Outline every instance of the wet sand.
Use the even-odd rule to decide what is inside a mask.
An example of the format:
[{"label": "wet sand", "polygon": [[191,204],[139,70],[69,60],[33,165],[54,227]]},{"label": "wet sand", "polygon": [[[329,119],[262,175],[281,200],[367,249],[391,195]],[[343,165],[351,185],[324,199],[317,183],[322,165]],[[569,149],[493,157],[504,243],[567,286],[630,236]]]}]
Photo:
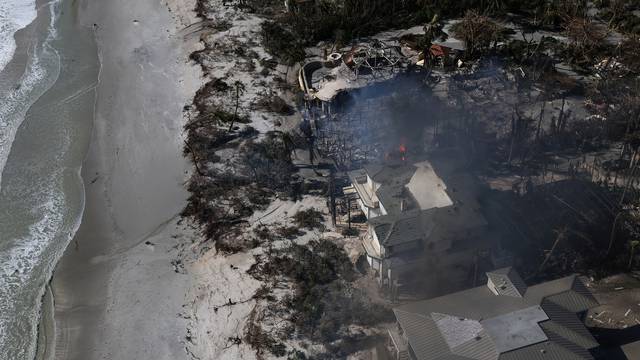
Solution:
[{"label": "wet sand", "polygon": [[[16,54],[0,76],[0,115],[2,119],[4,140],[10,142],[10,150],[2,175],[2,186],[0,193],[0,262],[4,271],[0,280],[0,326],[2,330],[0,359],[32,359],[36,350],[36,334],[45,287],[56,264],[77,228],[83,209],[83,189],[80,168],[88,148],[93,113],[94,89],[98,73],[97,53],[91,31],[77,26],[71,1],[64,1],[54,4],[38,0],[38,17],[31,24],[16,34]],[[41,343],[50,338],[51,327],[40,326]],[[54,24],[51,19],[55,19],[55,33],[60,36],[51,36]],[[6,136],[15,130],[15,137]],[[71,36],[74,41],[64,41]]]},{"label": "wet sand", "polygon": [[[55,306],[55,359],[188,359],[183,344],[186,326],[179,315],[190,285],[190,278],[174,271],[171,262],[176,256],[175,244],[186,236],[175,224],[188,196],[183,184],[190,166],[182,156],[182,107],[189,103],[199,84],[199,70],[188,62],[188,54],[198,46],[194,39],[186,41],[179,30],[194,20],[188,12],[194,6],[185,0],[170,1],[171,13],[165,3],[149,0],[111,0],[95,1],[81,0],[80,7],[82,21],[95,28],[101,67],[97,89],[94,126],[89,151],[82,170],[86,191],[85,209],[80,227],[57,268],[52,281],[52,289]],[[184,16],[182,22],[173,18],[178,12]]]}]

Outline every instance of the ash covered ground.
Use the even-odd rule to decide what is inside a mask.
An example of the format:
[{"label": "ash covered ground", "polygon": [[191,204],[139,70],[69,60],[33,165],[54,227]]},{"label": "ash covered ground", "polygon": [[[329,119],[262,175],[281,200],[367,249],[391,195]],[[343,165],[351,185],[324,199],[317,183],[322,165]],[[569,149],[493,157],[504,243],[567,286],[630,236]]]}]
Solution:
[{"label": "ash covered ground", "polygon": [[[637,131],[640,102],[637,98],[639,59],[634,19],[613,12],[614,7],[567,1],[540,20],[535,10],[509,13],[510,5],[475,4],[448,8],[438,1],[423,9],[416,1],[334,5],[286,8],[278,1],[231,1],[201,0],[196,8],[202,21],[189,27],[188,36],[199,36],[204,47],[191,55],[206,74],[207,82],[187,109],[185,153],[195,165],[188,187],[192,197],[183,214],[201,229],[204,241],[180,262],[189,264],[205,279],[189,306],[186,350],[195,358],[214,353],[217,359],[252,358],[371,358],[385,353],[386,326],[394,321],[389,309],[398,304],[434,295],[416,288],[394,297],[379,288],[364,260],[360,240],[367,230],[361,215],[352,214],[339,189],[348,184],[346,172],[368,164],[394,160],[409,161],[436,153],[449,153],[476,182],[479,202],[488,224],[487,234],[530,284],[577,272],[597,281],[613,274],[635,271],[640,263],[638,253]],[[405,51],[406,63],[377,78],[375,66],[367,82],[349,80],[334,98],[321,100],[300,83],[305,64],[324,60],[329,53],[358,55],[355,49],[379,40]],[[423,55],[435,44],[464,44],[452,63],[441,66],[438,59]],[[469,286],[483,282],[477,271],[469,274]],[[611,327],[631,324],[613,321]],[[340,80],[328,75],[325,82]]]}]

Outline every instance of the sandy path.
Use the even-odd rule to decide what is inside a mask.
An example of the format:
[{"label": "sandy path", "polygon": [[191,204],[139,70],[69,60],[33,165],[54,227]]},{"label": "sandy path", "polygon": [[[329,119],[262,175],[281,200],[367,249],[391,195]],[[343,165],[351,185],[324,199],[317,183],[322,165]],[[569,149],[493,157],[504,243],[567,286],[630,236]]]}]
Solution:
[{"label": "sandy path", "polygon": [[80,8],[87,25],[95,25],[102,67],[97,92],[95,121],[91,146],[82,171],[86,188],[86,206],[81,227],[58,267],[53,280],[56,327],[56,359],[178,359],[187,358],[184,348],[185,324],[178,316],[185,301],[185,294],[191,285],[189,277],[175,272],[171,262],[176,256],[175,244],[184,240],[185,235],[176,225],[176,216],[184,206],[187,194],[183,186],[186,172],[190,167],[181,154],[182,107],[188,103],[199,85],[199,71],[187,62],[187,56],[197,44],[193,42],[186,43],[178,31],[192,20],[186,10],[192,8],[192,4],[171,3],[171,13],[165,3],[151,0],[82,0]]}]

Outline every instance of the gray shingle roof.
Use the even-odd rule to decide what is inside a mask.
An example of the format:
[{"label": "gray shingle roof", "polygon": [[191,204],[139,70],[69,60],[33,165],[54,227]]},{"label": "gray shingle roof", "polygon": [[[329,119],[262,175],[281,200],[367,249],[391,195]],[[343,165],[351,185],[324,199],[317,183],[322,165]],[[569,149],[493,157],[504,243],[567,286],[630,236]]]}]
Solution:
[{"label": "gray shingle roof", "polygon": [[511,267],[507,267],[492,271],[487,273],[487,277],[492,281],[496,288],[496,291],[501,295],[518,297],[522,297],[526,291],[527,287],[525,283],[516,271]]},{"label": "gray shingle roof", "polygon": [[[589,350],[595,348],[598,344],[575,313],[597,305],[597,302],[576,275],[529,287],[521,297],[494,294],[487,286],[483,286],[437,298],[405,305],[394,309],[398,322],[404,331],[412,349],[419,360],[475,359],[480,360],[531,360],[592,359]],[[517,347],[512,349],[496,346],[496,341],[505,341],[497,338],[496,331],[501,331],[499,326],[489,331],[485,325],[493,319],[514,314],[531,307],[541,309],[548,319],[541,317],[524,317],[532,320],[527,326],[535,326],[547,339],[540,338],[536,343],[524,341]],[[437,320],[446,317],[459,319],[458,325],[464,330],[462,335],[457,337],[450,334],[444,335],[438,325]],[[467,324],[474,324],[473,320],[483,325],[481,329]],[[515,322],[521,317],[514,315]],[[452,325],[449,330],[457,328]]]},{"label": "gray shingle roof", "polygon": [[549,297],[546,300],[550,301],[574,313],[585,311],[598,305],[598,302],[580,279],[574,276],[571,286],[571,291],[565,291]]},{"label": "gray shingle roof", "polygon": [[417,210],[406,212],[401,215],[389,215],[373,218],[369,220],[381,244],[385,246],[390,246],[413,241],[422,241],[427,239],[433,231],[436,225],[434,219],[435,209],[426,211],[417,211]]},{"label": "gray shingle roof", "polygon": [[367,207],[376,207],[368,201],[372,195],[369,188],[359,181],[368,175],[377,183],[382,185],[376,190],[375,195],[385,208],[388,214],[397,214],[401,212],[401,202],[404,201],[405,209],[412,209],[416,208],[415,201],[407,190],[406,192],[405,186],[410,180],[416,170],[415,166],[402,163],[384,166],[378,165],[368,165],[361,169],[350,171],[348,174],[350,180],[360,194],[360,197]]},{"label": "gray shingle roof", "polygon": [[431,316],[443,337],[449,348],[455,348],[467,342],[476,338],[483,329],[482,325],[478,320],[462,318],[446,314],[436,313],[432,313]]},{"label": "gray shingle roof", "polygon": [[[544,322],[542,326],[545,332],[554,334],[573,344],[583,348],[590,349],[598,346],[597,342],[582,322],[574,312],[546,298],[542,302],[542,307],[549,317],[550,321]],[[598,305],[595,301],[592,306],[594,307]],[[567,293],[573,292],[569,290]]]},{"label": "gray shingle roof", "polygon": [[451,349],[452,353],[462,356],[466,359],[487,360],[493,360],[497,359],[499,354],[496,351],[494,343],[485,330],[479,332],[477,337],[466,342],[458,347]]},{"label": "gray shingle roof", "polygon": [[542,308],[536,305],[480,321],[495,344],[495,348],[498,353],[503,353],[534,344],[548,340],[547,336],[538,324],[549,319],[548,315],[544,312]]},{"label": "gray shingle roof", "polygon": [[556,341],[551,340],[549,341],[533,345],[500,355],[498,360],[589,360],[594,358],[587,350],[579,348],[566,348]]},{"label": "gray shingle roof", "polygon": [[422,314],[417,314],[410,311],[405,311],[400,308],[394,310],[397,319],[408,338],[413,351],[419,359],[427,353],[433,359],[442,359],[446,356],[452,354],[443,337],[439,331],[435,323],[430,316]]}]

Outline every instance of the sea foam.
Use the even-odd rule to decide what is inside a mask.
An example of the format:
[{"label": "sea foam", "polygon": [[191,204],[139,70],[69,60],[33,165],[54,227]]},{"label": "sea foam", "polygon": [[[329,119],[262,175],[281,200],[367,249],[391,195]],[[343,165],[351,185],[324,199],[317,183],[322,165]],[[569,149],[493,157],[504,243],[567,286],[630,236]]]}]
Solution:
[{"label": "sea foam", "polygon": [[0,261],[2,268],[0,275],[0,348],[5,349],[0,359],[29,359],[34,357],[35,351],[35,339],[37,335],[37,322],[39,303],[43,290],[36,286],[44,274],[50,273],[55,262],[51,258],[55,252],[60,252],[60,249],[50,249],[57,245],[51,242],[51,236],[59,231],[63,225],[63,216],[61,211],[64,207],[64,199],[62,195],[48,188],[49,198],[37,208],[33,209],[33,215],[39,218],[35,223],[30,226],[28,235],[12,242],[7,250],[0,252]]},{"label": "sea foam", "polygon": [[[31,204],[33,222],[22,236],[15,238],[7,238],[7,229],[0,230],[0,350],[0,360],[28,359],[34,357],[39,304],[43,289],[41,285],[49,275],[69,239],[53,242],[54,237],[68,237],[72,234],[63,224],[65,201],[58,184],[53,181],[44,181],[42,188],[16,189],[26,197],[26,191],[37,192],[36,201]],[[57,80],[60,70],[60,57],[51,44],[56,35],[54,29],[56,0],[41,6],[42,15],[50,20],[45,33],[40,30],[33,32],[34,38],[29,40],[28,56],[24,70],[15,84],[9,84],[0,89],[0,192],[3,186],[2,175],[18,129],[22,123],[28,110]],[[34,0],[0,0],[0,72],[11,60],[16,52],[15,32],[28,25],[36,18],[38,11]]]},{"label": "sea foam", "polygon": [[[25,70],[17,84],[7,89],[0,89],[0,188],[2,181],[2,174],[17,130],[23,120],[27,110],[56,80],[59,72],[59,57],[56,51],[51,47],[50,42],[55,36],[55,18],[53,12],[53,3],[49,3],[47,7],[50,12],[50,22],[45,40],[36,42],[32,46]],[[26,26],[35,19],[37,12],[34,1],[30,0],[0,0],[0,69],[4,69],[13,56],[16,46],[13,36],[17,30]]]},{"label": "sea foam", "polygon": [[0,0],[0,71],[4,69],[13,56],[16,48],[14,37],[15,32],[27,26],[35,19],[37,14],[35,0]]}]

